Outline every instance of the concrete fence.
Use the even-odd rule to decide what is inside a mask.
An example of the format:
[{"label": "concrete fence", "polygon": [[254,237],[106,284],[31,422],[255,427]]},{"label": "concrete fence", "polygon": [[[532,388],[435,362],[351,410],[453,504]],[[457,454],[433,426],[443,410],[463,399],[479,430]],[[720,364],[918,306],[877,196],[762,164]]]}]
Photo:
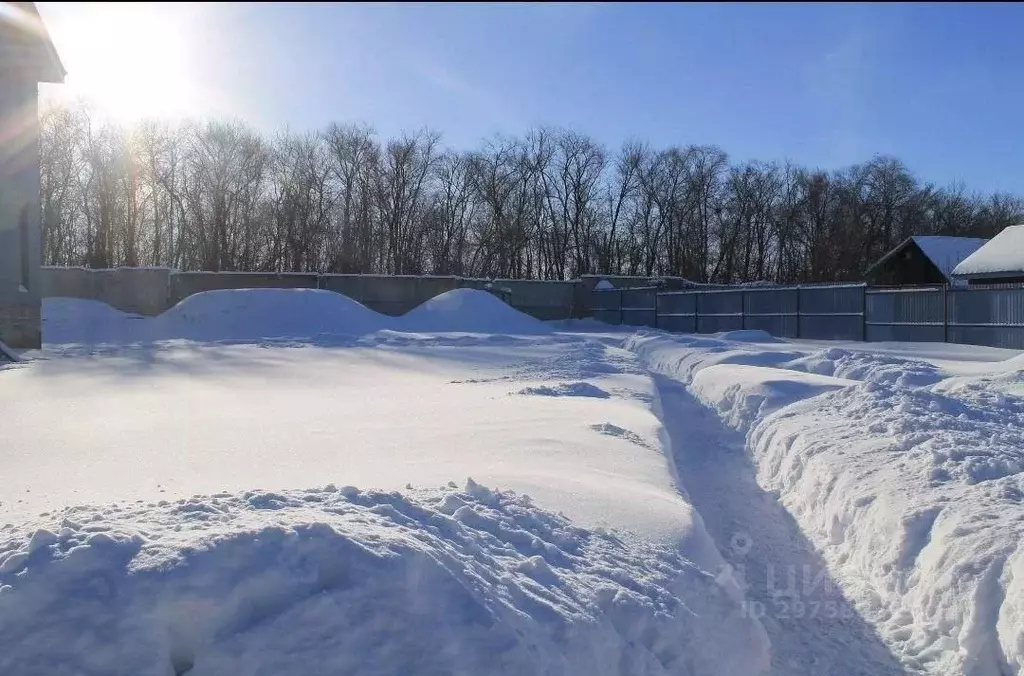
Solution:
[{"label": "concrete fence", "polygon": [[436,296],[458,288],[490,289],[518,310],[543,320],[553,320],[589,316],[587,305],[588,295],[582,281],[492,280],[444,276],[400,276],[299,273],[221,272],[181,272],[163,268],[127,268],[103,269],[43,267],[41,278],[42,297],[70,297],[102,301],[122,311],[150,316],[160,314],[190,295],[206,291],[251,288],[303,288],[328,290],[345,295],[378,312],[394,316],[401,315]]}]

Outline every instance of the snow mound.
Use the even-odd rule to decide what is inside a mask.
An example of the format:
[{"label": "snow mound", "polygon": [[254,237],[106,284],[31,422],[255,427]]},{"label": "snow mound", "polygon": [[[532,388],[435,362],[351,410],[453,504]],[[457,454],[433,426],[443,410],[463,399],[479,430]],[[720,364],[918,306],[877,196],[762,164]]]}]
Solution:
[{"label": "snow mound", "polygon": [[399,319],[400,330],[411,332],[436,333],[448,332],[510,334],[544,334],[552,332],[552,328],[543,322],[516,310],[489,292],[472,289],[456,289],[437,296],[415,308]]},{"label": "snow mound", "polygon": [[716,410],[725,422],[735,428],[746,428],[753,420],[798,401],[810,398],[822,393],[857,384],[855,381],[813,374],[801,373],[774,368],[731,364],[719,364],[702,369],[695,375],[690,390],[702,403]]},{"label": "snow mound", "polygon": [[335,487],[280,493],[254,491],[145,505],[67,508],[49,526],[6,531],[0,544],[0,673],[28,676],[57,673],[153,674],[162,675],[359,673],[612,675],[617,674],[679,674],[738,676],[761,673],[768,663],[768,644],[760,624],[745,616],[709,573],[701,572],[671,547],[622,542],[613,536],[576,528],[563,518],[534,507],[528,497],[486,489],[469,480],[462,491],[452,488],[406,495]]},{"label": "snow mound", "polygon": [[60,344],[134,343],[149,340],[148,330],[150,320],[141,316],[122,312],[101,301],[74,298],[52,297],[42,299],[42,338],[45,343]]},{"label": "snow mound", "polygon": [[595,290],[615,290],[616,287],[607,279],[602,279],[594,286]]},{"label": "snow mound", "polygon": [[779,343],[784,342],[765,331],[761,330],[735,330],[716,334],[716,337],[723,340],[738,342],[763,343]]},{"label": "snow mound", "polygon": [[387,327],[388,319],[346,296],[326,290],[304,289],[237,289],[201,292],[187,297],[155,320],[155,331],[163,339],[181,338],[192,340],[245,340],[265,338],[310,337],[322,334],[355,336],[374,332]]},{"label": "snow mound", "polygon": [[786,368],[804,370],[809,372],[860,381],[892,385],[902,387],[920,387],[935,384],[944,378],[943,372],[935,365],[922,361],[839,348],[830,348],[786,363]]}]

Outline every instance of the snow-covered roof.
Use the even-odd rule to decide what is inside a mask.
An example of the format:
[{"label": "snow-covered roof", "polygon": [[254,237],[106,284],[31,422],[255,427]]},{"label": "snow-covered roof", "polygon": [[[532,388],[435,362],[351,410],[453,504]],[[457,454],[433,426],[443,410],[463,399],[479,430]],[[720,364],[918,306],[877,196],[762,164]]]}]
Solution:
[{"label": "snow-covered roof", "polygon": [[883,264],[893,256],[904,250],[912,241],[948,280],[956,266],[984,246],[988,240],[980,238],[949,236],[910,236],[868,268],[869,271]]},{"label": "snow-covered roof", "polygon": [[960,277],[994,277],[1003,276],[1007,273],[1024,274],[1024,224],[1006,227],[985,245],[959,263],[951,273]]}]

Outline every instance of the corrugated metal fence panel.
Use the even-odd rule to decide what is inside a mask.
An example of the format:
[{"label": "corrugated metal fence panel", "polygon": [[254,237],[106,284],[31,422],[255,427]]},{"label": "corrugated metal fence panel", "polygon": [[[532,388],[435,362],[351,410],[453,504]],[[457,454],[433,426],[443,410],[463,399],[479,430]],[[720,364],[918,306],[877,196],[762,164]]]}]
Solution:
[{"label": "corrugated metal fence panel", "polygon": [[744,294],[745,328],[765,331],[775,336],[791,338],[797,337],[798,325],[798,293],[796,288],[778,288],[776,289],[747,289]]},{"label": "corrugated metal fence panel", "polygon": [[699,293],[697,301],[697,333],[712,333],[742,329],[744,324],[743,317],[743,290],[734,291],[710,291]]},{"label": "corrugated metal fence panel", "polygon": [[864,301],[865,287],[861,285],[836,285],[838,286],[804,287],[799,288],[800,324],[800,338],[839,340],[862,340],[864,336]]},{"label": "corrugated metal fence panel", "polygon": [[957,289],[951,288],[947,294],[948,312],[948,342],[975,344],[1024,350],[1024,288]]},{"label": "corrugated metal fence panel", "polygon": [[692,292],[669,292],[657,294],[657,313],[658,327],[669,331],[687,333],[695,333],[697,329],[696,322],[696,312],[697,294]]},{"label": "corrugated metal fence panel", "polygon": [[945,340],[944,315],[944,295],[941,287],[931,289],[900,289],[868,290],[866,298],[866,340],[871,341],[892,341],[941,342]]},{"label": "corrugated metal fence panel", "polygon": [[621,304],[622,320],[623,325],[657,327],[656,310],[656,302],[657,288],[649,288],[643,288],[621,289]]},{"label": "corrugated metal fence panel", "polygon": [[621,291],[617,289],[611,289],[607,290],[596,290],[592,291],[590,301],[591,309],[593,317],[599,321],[612,325],[619,325],[621,318],[620,310],[621,304]]}]

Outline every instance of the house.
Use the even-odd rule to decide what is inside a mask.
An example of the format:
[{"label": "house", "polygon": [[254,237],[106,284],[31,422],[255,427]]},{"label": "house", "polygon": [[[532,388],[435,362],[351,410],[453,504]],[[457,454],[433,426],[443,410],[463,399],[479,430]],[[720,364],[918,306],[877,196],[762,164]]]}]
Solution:
[{"label": "house", "polygon": [[34,4],[30,2],[0,2],[0,341],[12,347],[27,348],[39,347],[41,338],[39,278],[41,259],[38,89],[38,82],[63,83],[65,71]]},{"label": "house", "polygon": [[1024,224],[1006,227],[986,244],[966,258],[956,266],[952,273],[955,278],[964,280],[970,285],[1018,283],[1024,282]]},{"label": "house", "polygon": [[864,271],[866,280],[880,286],[898,286],[931,285],[951,283],[954,268],[986,244],[987,240],[976,238],[945,236],[910,236]]}]

